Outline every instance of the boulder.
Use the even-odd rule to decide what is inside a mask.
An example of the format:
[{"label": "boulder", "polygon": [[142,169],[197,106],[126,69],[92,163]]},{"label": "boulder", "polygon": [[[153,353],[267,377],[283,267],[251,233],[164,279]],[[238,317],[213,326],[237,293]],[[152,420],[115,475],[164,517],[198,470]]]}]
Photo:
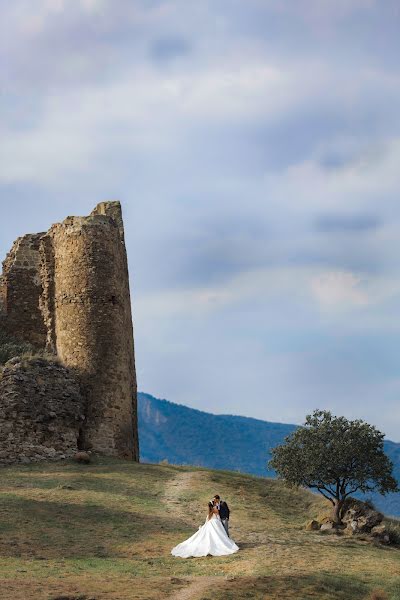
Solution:
[{"label": "boulder", "polygon": [[390,538],[389,533],[384,523],[381,524],[376,526],[372,528],[370,534],[371,532],[372,537],[376,539],[380,542],[385,544],[389,544],[390,542]]},{"label": "boulder", "polygon": [[320,523],[316,520],[312,520],[308,522],[306,526],[306,530],[311,531],[316,531],[320,529],[321,527]]},{"label": "boulder", "polygon": [[373,528],[381,524],[383,519],[383,514],[375,510],[367,504],[361,501],[354,499],[350,499],[347,503],[344,514],[342,519],[344,524],[346,524],[348,531],[354,534],[369,534]]},{"label": "boulder", "polygon": [[328,521],[323,523],[322,523],[320,527],[320,531],[327,531],[334,530],[336,529],[335,525],[333,521]]},{"label": "boulder", "polygon": [[82,452],[78,452],[74,455],[73,460],[79,463],[88,464],[91,462],[91,458],[89,454],[86,452],[80,451]]}]

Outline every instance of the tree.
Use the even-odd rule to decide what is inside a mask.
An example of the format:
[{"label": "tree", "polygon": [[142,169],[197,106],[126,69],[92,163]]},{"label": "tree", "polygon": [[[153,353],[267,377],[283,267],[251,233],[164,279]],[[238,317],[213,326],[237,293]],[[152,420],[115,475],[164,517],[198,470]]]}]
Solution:
[{"label": "tree", "polygon": [[346,498],[357,491],[366,492],[375,490],[382,494],[399,491],[397,483],[392,474],[393,464],[385,454],[383,447],[384,435],[373,426],[361,420],[350,421],[343,417],[336,417],[328,411],[315,410],[313,414],[307,416],[304,425],[285,438],[285,442],[271,450],[272,458],[268,464],[289,486],[306,487],[316,490],[332,503],[332,514],[334,523],[341,524],[342,511]]}]

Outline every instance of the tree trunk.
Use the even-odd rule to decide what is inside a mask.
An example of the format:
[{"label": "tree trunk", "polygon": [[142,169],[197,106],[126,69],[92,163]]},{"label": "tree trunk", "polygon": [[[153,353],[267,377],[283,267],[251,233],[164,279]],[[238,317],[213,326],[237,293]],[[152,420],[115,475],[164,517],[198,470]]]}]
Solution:
[{"label": "tree trunk", "polygon": [[335,502],[332,511],[332,515],[333,521],[336,525],[340,525],[342,524],[341,515],[342,517],[341,512],[343,505],[343,500],[337,499],[335,499]]}]

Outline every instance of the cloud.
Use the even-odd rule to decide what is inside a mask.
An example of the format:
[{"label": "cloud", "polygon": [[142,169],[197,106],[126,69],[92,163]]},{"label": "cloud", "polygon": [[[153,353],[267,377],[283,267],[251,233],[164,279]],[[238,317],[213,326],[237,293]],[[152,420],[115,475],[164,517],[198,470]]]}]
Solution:
[{"label": "cloud", "polygon": [[4,253],[16,234],[44,228],[68,214],[87,214],[98,200],[118,197],[123,201],[132,284],[138,370],[140,388],[201,408],[224,412],[244,412],[243,397],[253,399],[245,406],[248,413],[262,418],[302,422],[305,413],[321,403],[335,411],[367,416],[394,430],[399,427],[373,408],[377,396],[392,410],[398,389],[396,347],[392,334],[400,329],[400,270],[398,261],[400,126],[398,108],[400,101],[398,3],[372,0],[320,1],[250,0],[246,4],[224,0],[197,3],[184,1],[39,0],[34,4],[24,1],[4,4],[0,41],[0,67],[4,74],[1,92],[0,198],[4,207],[0,230]]},{"label": "cloud", "polygon": [[317,231],[332,233],[340,232],[351,233],[364,232],[377,229],[381,225],[380,218],[376,215],[361,214],[359,215],[351,215],[338,214],[334,215],[326,215],[318,217],[315,226]]},{"label": "cloud", "polygon": [[366,291],[361,288],[362,280],[353,273],[345,272],[330,272],[316,278],[312,282],[312,290],[317,300],[322,308],[338,310],[365,306],[370,302]]},{"label": "cloud", "polygon": [[160,38],[152,43],[150,53],[151,57],[157,62],[162,62],[160,63],[168,62],[174,59],[186,56],[191,53],[191,46],[188,41],[181,37],[177,36],[170,36],[172,37]]}]

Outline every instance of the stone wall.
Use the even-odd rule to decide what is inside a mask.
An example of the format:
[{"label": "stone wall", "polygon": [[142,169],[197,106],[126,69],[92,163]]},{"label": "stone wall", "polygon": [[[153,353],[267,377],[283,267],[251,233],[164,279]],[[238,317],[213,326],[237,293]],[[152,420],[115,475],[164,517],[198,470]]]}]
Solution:
[{"label": "stone wall", "polygon": [[83,408],[84,403],[79,386],[72,372],[56,362],[39,359],[22,360],[15,357],[6,364],[0,377],[0,463],[28,462],[49,459],[58,459],[73,456],[77,450],[77,442],[84,419]]},{"label": "stone wall", "polygon": [[55,283],[53,294],[48,294],[48,298],[54,305],[44,308],[52,322],[48,322],[48,331],[52,331],[50,344],[55,344],[55,351],[65,364],[74,368],[80,376],[87,404],[87,419],[81,444],[86,448],[109,454],[138,459],[138,444],[136,432],[136,385],[130,300],[125,246],[121,238],[119,224],[110,216],[97,214],[87,217],[69,217],[62,223],[53,226],[44,240],[42,248],[44,269],[43,280]]},{"label": "stone wall", "polygon": [[5,315],[6,309],[6,284],[5,280],[3,276],[0,276],[0,317],[4,315]]},{"label": "stone wall", "polygon": [[[79,436],[79,448],[139,460],[138,437],[137,433],[136,382],[132,320],[128,268],[121,207],[119,202],[103,202],[98,205],[89,217],[68,217],[64,222],[53,225],[47,233],[24,236],[16,241],[3,264],[3,287],[0,283],[0,322],[12,335],[33,343],[49,352],[57,354],[65,366],[72,368],[80,384],[83,396],[85,420]],[[25,412],[26,428],[30,427],[28,416]],[[0,392],[0,411],[3,400]]]},{"label": "stone wall", "polygon": [[15,337],[40,347],[44,345],[46,337],[46,331],[39,305],[39,299],[42,289],[39,273],[40,256],[39,251],[40,240],[43,234],[28,234],[17,239],[3,263],[3,270],[0,300],[2,311],[8,318],[4,323],[8,331]]}]

